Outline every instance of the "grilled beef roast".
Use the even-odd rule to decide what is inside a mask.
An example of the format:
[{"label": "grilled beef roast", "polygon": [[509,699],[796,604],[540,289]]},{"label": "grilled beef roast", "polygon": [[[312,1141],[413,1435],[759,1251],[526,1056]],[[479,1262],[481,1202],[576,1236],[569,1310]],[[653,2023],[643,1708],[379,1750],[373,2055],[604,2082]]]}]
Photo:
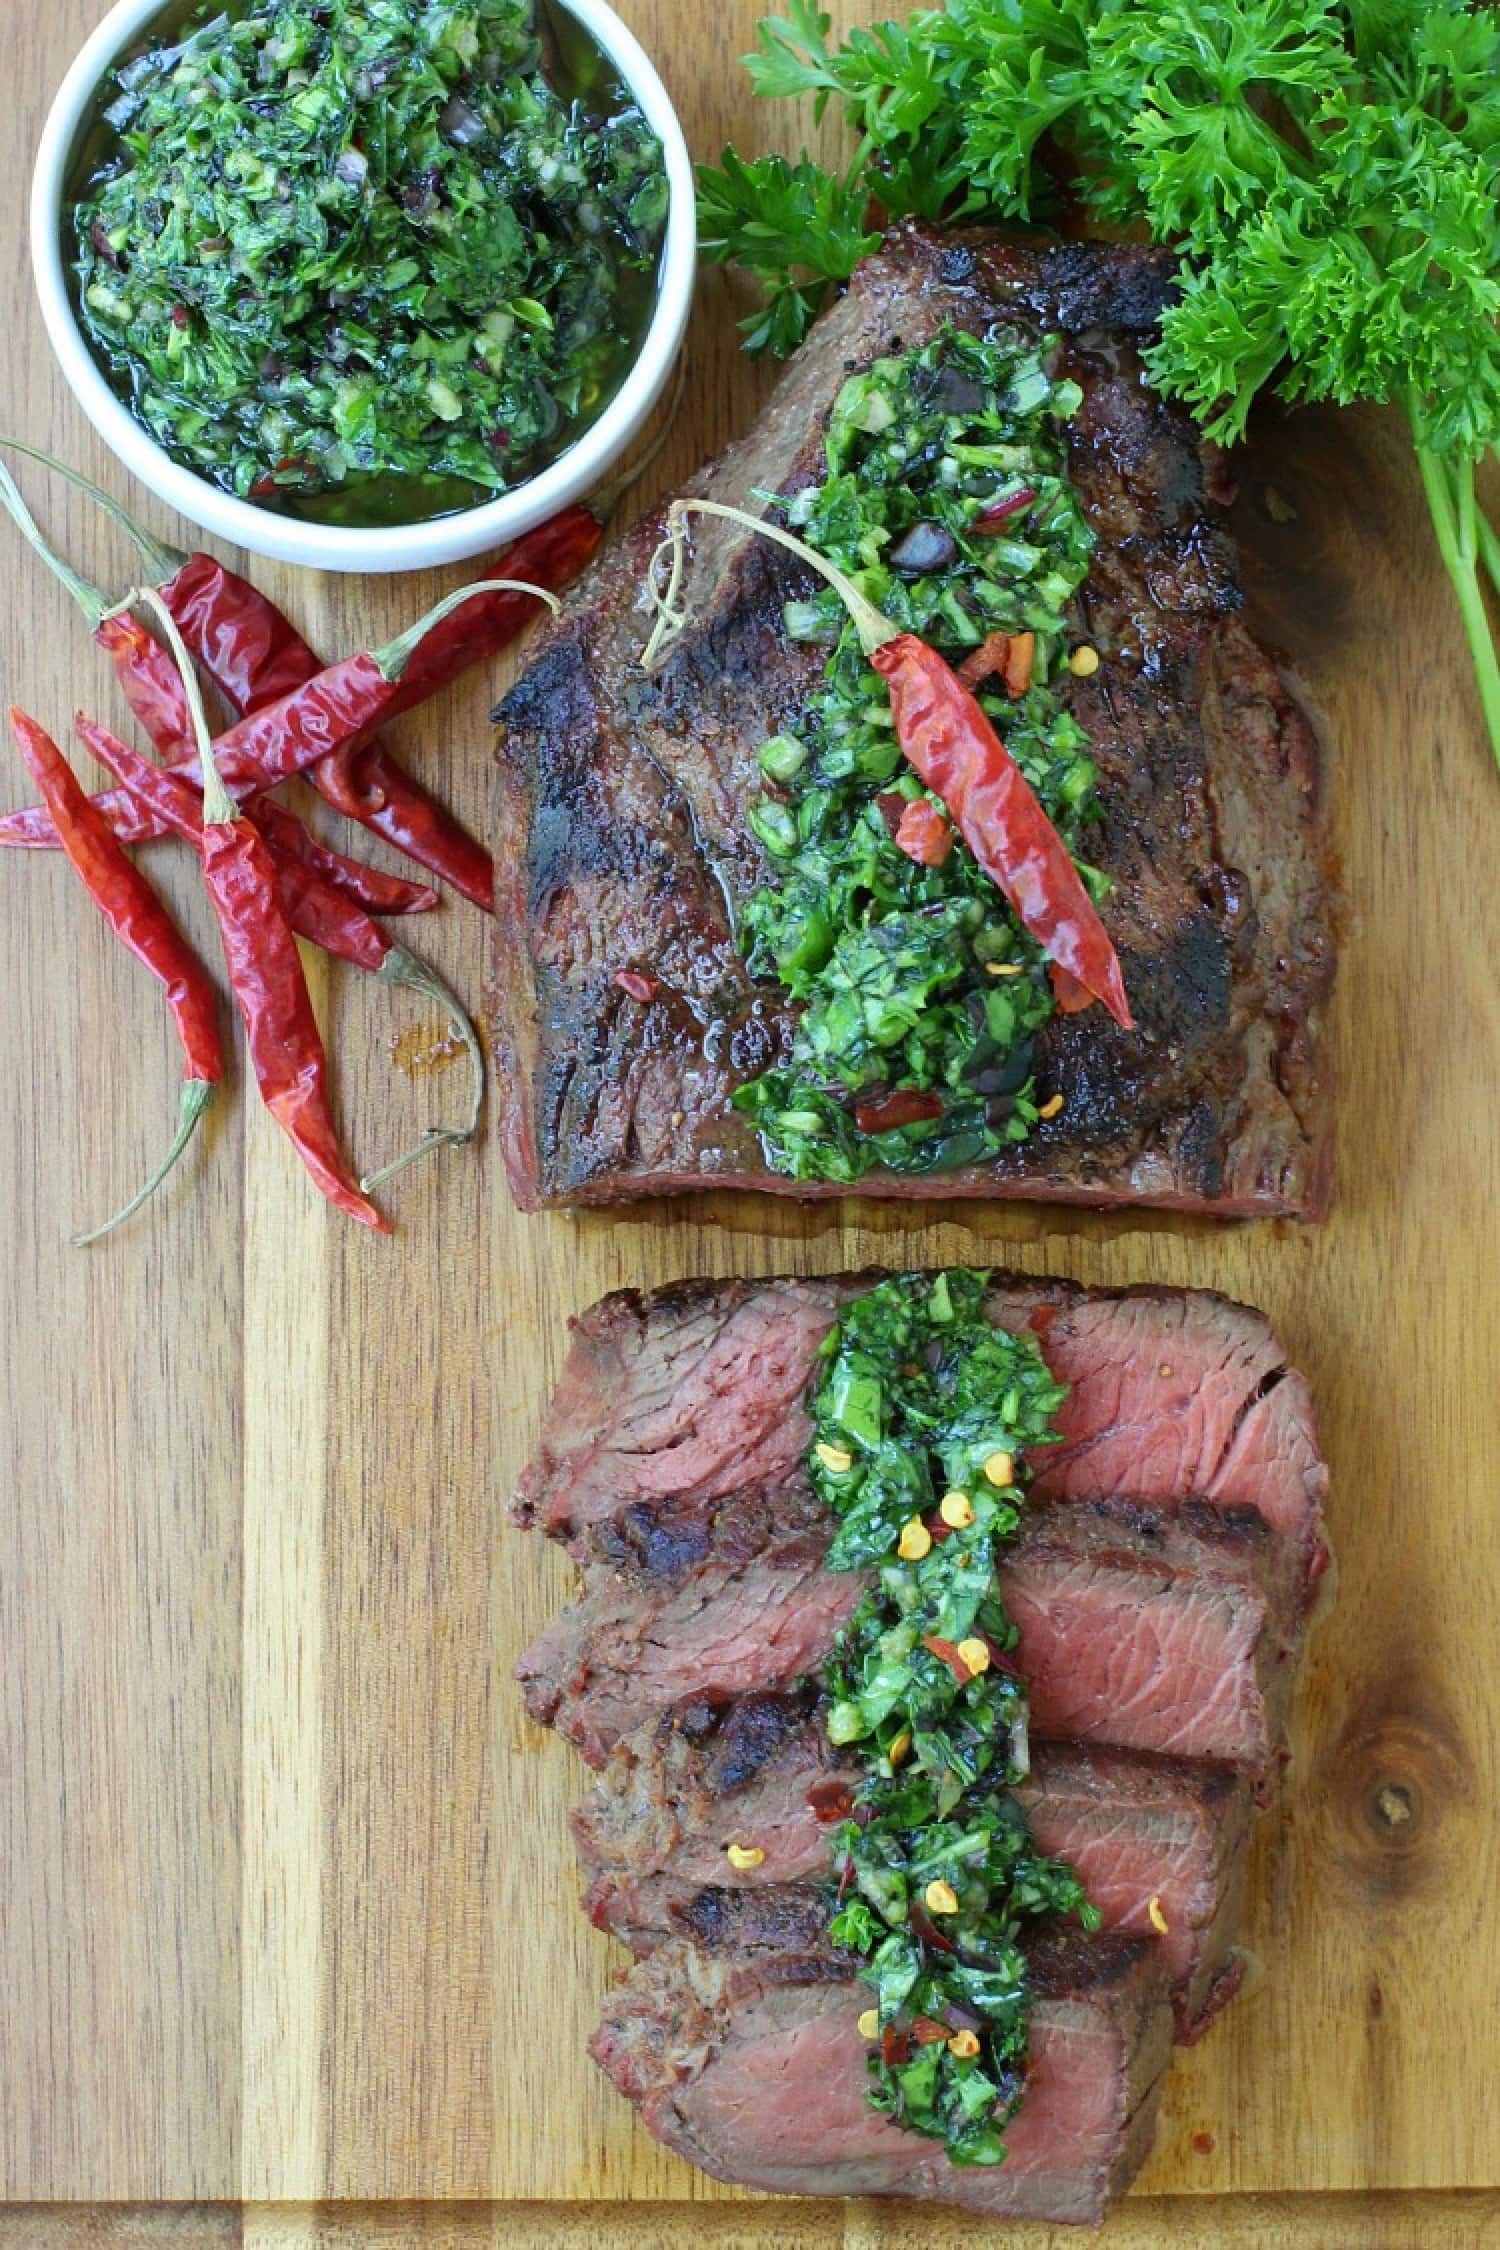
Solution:
[{"label": "grilled beef roast", "polygon": [[[1208,496],[1201,447],[1187,418],[1145,388],[1139,355],[1169,295],[1171,259],[1143,249],[1081,244],[1042,249],[988,236],[943,237],[907,226],[866,263],[796,357],[755,428],[688,488],[734,504],[819,480],[827,415],[846,374],[952,326],[1058,333],[1085,400],[1071,427],[1071,474],[1099,543],[1076,621],[1107,662],[1068,694],[1095,747],[1103,818],[1089,851],[1117,885],[1104,909],[1140,1028],[1125,1035],[1097,1007],[1052,1021],[1038,1049],[1041,1079],[1066,1097],[1059,1117],[985,1165],[916,1179],[875,1171],[852,1192],[868,1195],[980,1195],[1188,1208],[1221,1214],[1321,1216],[1330,1190],[1327,1103],[1319,1035],[1333,964],[1317,748],[1305,715],[1240,621],[1234,557]],[[612,543],[542,636],[498,715],[494,1001],[505,1150],[515,1197],[525,1209],[723,1184],[815,1196],[850,1190],[778,1177],[730,1095],[786,1053],[794,1019],[781,988],[752,981],[735,946],[737,912],[770,871],[745,813],[762,786],[755,750],[793,717],[823,659],[784,640],[781,608],[812,585],[797,560],[721,522],[698,530],[688,624],[659,673],[641,673],[642,583],[663,526],[658,514]],[[647,965],[653,991],[644,1002],[619,987],[616,974]]]},{"label": "grilled beef roast", "polygon": [[[1170,1516],[1126,1500],[1057,1504],[1030,1510],[1001,1570],[1001,1593],[1021,1636],[1017,1660],[1029,1683],[1032,1731],[1038,1739],[1070,1739],[1225,1761],[1264,1775],[1279,1746],[1302,1609],[1301,1566],[1256,1511],[1187,1501]],[[637,1504],[625,1519],[639,1543],[610,1532],[606,1556],[586,1570],[583,1595],[548,1627],[517,1667],[531,1717],[555,1726],[597,1767],[621,1738],[687,1695],[782,1687],[820,1668],[869,1586],[869,1575],[824,1567],[833,1520],[809,1486],[800,1482],[699,1507]]]},{"label": "grilled beef roast", "polygon": [[1158,1947],[1143,1939],[1058,1936],[1038,1941],[1028,1956],[1033,2000],[1026,2102],[1006,2134],[1007,2160],[998,2170],[954,2168],[942,2148],[878,2114],[865,2103],[867,2049],[855,2025],[870,1995],[828,1951],[789,1945],[751,1951],[670,1943],[651,1955],[607,2001],[592,2053],[661,2141],[717,2177],[780,2193],[905,2196],[941,2200],[990,2216],[1094,2222],[1131,2177],[1148,2149],[1172,2031],[1166,1972]]},{"label": "grilled beef roast", "polygon": [[[818,1668],[865,1582],[823,1566],[831,1522],[801,1473],[811,1432],[803,1397],[838,1307],[879,1277],[704,1284],[610,1298],[583,1316],[514,1513],[565,1540],[583,1568],[582,1596],[545,1632],[520,1666],[529,1710],[569,1734],[604,1773],[574,1824],[592,1917],[644,1957],[607,2006],[593,2052],[659,2138],[717,2176],[776,2191],[927,2196],[998,2216],[1095,2220],[1145,2154],[1169,2038],[1193,2039],[1235,1987],[1250,1802],[1268,1788],[1312,1588],[1323,1562],[1323,1471],[1307,1393],[1261,1315],[1202,1292],[1108,1291],[997,1274],[988,1301],[998,1323],[1031,1330],[1070,1394],[1058,1417],[1063,1442],[1033,1460],[1032,1502],[1002,1575],[1032,1693],[1033,1771],[1020,1790],[1038,1845],[1077,1867],[1105,1920],[1099,1937],[1056,1930],[1029,1949],[1034,2004],[1027,2094],[999,2171],[969,2171],[869,2107],[859,2017],[869,1993],[827,1941],[826,1826],[850,1772],[827,1739]],[[765,1857],[736,1871],[729,1844],[754,1844]]]},{"label": "grilled beef roast", "polygon": [[[790,1477],[810,1442],[811,1425],[801,1401],[819,1348],[842,1303],[878,1278],[868,1274],[828,1279],[686,1284],[645,1297],[627,1291],[607,1298],[573,1324],[571,1350],[533,1463],[520,1484],[514,1512],[571,1542],[586,1559],[593,1526],[641,1504],[707,1502]],[[1210,1293],[1145,1288],[1088,1292],[1066,1282],[997,1274],[989,1301],[995,1319],[1014,1332],[1030,1326],[1054,1375],[1072,1387],[1056,1420],[1063,1440],[1034,1461],[1033,1495],[1049,1501],[1126,1495],[1166,1510],[1190,1496],[1227,1507],[1250,1505],[1300,1546],[1311,1585],[1324,1562],[1320,1525],[1327,1474],[1318,1453],[1306,1380],[1289,1366],[1263,1314]]]},{"label": "grilled beef roast", "polygon": [[[641,1955],[688,1933],[705,1942],[705,1904],[748,1894],[776,1897],[819,1881],[828,1866],[827,1815],[840,1808],[839,1785],[859,1779],[859,1765],[830,1746],[816,1688],[691,1699],[619,1744],[573,1823],[591,1918]],[[1239,1976],[1233,1946],[1245,1876],[1243,1846],[1251,1800],[1247,1778],[1231,1768],[1060,1744],[1034,1744],[1031,1775],[1018,1791],[1039,1849],[1074,1865],[1109,1930],[1145,1936],[1155,1931],[1150,1902],[1156,1900],[1180,2037],[1197,2037]],[[752,1840],[766,1857],[754,1868],[736,1871],[724,1856],[730,1843]]]}]

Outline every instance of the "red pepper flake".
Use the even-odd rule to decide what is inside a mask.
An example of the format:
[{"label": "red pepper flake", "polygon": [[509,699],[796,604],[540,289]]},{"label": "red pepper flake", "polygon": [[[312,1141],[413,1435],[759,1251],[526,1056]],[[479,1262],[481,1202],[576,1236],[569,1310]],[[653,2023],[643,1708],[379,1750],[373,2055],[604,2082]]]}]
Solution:
[{"label": "red pepper flake", "polygon": [[642,1004],[650,1003],[660,988],[655,979],[636,971],[624,970],[617,973],[614,980],[615,984],[631,998]]},{"label": "red pepper flake", "polygon": [[1039,1336],[1045,1334],[1058,1316],[1060,1309],[1056,1304],[1044,1304],[1034,1309],[1030,1316],[1027,1324],[1031,1331]]},{"label": "red pepper flake", "polygon": [[846,1858],[841,1871],[836,1896],[840,1903],[845,1899],[855,1880],[855,1868],[852,1858]]},{"label": "red pepper flake", "polygon": [[922,1635],[922,1641],[924,1646],[949,1668],[959,1685],[966,1685],[974,1676],[955,1644],[943,1638],[933,1635]]},{"label": "red pepper flake", "polygon": [[998,532],[1010,518],[1032,504],[1037,497],[1035,489],[1024,487],[995,503],[978,517],[971,528],[974,534],[982,536],[992,535]]},{"label": "red pepper flake", "polygon": [[885,2026],[882,2035],[882,2059],[887,2066],[893,2068],[901,2067],[910,2059],[911,2037],[907,2030],[893,2026]]},{"label": "red pepper flake", "polygon": [[911,801],[899,792],[887,791],[879,794],[874,801],[893,841],[898,838],[900,827]]},{"label": "red pepper flake", "polygon": [[926,797],[907,802],[894,837],[899,850],[919,865],[936,868],[943,865],[953,849],[954,832],[945,815]]},{"label": "red pepper flake", "polygon": [[914,2020],[912,2027],[912,2035],[918,2046],[926,2046],[945,2041],[949,2035],[948,2027],[926,2016],[920,2016]]},{"label": "red pepper flake", "polygon": [[939,1929],[920,1899],[913,1899],[908,1908],[909,1926],[923,1944],[939,1952],[953,1954],[957,1949],[954,1943]]},{"label": "red pepper flake", "polygon": [[989,635],[958,667],[958,676],[971,691],[993,676],[999,676],[1008,694],[1014,699],[1027,693],[1032,681],[1035,651],[1035,633],[1029,632],[1013,635],[996,632]]},{"label": "red pepper flake", "polygon": [[847,1819],[854,1810],[854,1797],[852,1787],[845,1781],[834,1778],[819,1782],[808,1790],[806,1800],[816,1820],[821,1824],[833,1824]]},{"label": "red pepper flake", "polygon": [[915,1089],[898,1089],[856,1104],[855,1119],[859,1132],[868,1135],[875,1135],[915,1123],[932,1121],[943,1116],[944,1102],[938,1092]]},{"label": "red pepper flake", "polygon": [[171,316],[174,326],[181,331],[187,330],[191,325],[191,316],[186,306],[181,303],[174,305]]}]

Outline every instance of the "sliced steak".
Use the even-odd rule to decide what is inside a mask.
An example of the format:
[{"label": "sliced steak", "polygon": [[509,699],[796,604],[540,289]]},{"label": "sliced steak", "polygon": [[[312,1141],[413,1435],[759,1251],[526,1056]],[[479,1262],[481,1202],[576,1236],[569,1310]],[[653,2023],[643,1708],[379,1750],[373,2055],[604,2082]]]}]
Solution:
[{"label": "sliced steak", "polygon": [[[1146,387],[1139,357],[1171,292],[1169,254],[1100,244],[1048,247],[903,227],[866,263],[796,357],[756,426],[688,489],[742,505],[758,490],[789,494],[822,476],[826,420],[846,373],[929,340],[942,326],[1060,333],[1084,402],[1070,429],[1071,475],[1099,542],[1074,624],[1107,658],[1095,677],[1066,686],[1099,765],[1102,818],[1090,853],[1115,879],[1105,911],[1140,1029],[1122,1034],[1098,1008],[1053,1020],[1040,1041],[1039,1071],[1065,1107],[1027,1143],[977,1167],[917,1179],[873,1172],[853,1191],[862,1195],[995,1196],[1186,1208],[1228,1215],[1322,1215],[1329,1192],[1329,1145],[1320,1031],[1334,965],[1318,753],[1308,720],[1239,620],[1235,558],[1207,495],[1202,453],[1189,419]],[[688,626],[650,679],[637,662],[648,624],[639,595],[663,522],[658,513],[612,543],[536,642],[530,664],[498,712],[494,1011],[504,1147],[515,1198],[525,1209],[719,1185],[841,1196],[846,1187],[785,1181],[766,1166],[754,1128],[729,1106],[735,1089],[786,1053],[795,1015],[781,987],[752,981],[735,944],[737,912],[771,871],[745,815],[762,786],[755,750],[792,717],[815,680],[822,653],[786,644],[781,610],[812,583],[798,562],[733,526],[698,528]],[[653,995],[643,1003],[616,982],[624,970],[649,971]]]},{"label": "sliced steak", "polygon": [[[706,1944],[739,1899],[785,1900],[821,1877],[828,1866],[828,1828],[815,1808],[836,1811],[838,1782],[859,1779],[859,1765],[830,1746],[815,1689],[720,1700],[697,1698],[619,1745],[574,1823],[592,1919],[641,1954],[688,1933]],[[1180,2037],[1195,2037],[1227,1996],[1239,1971],[1232,1947],[1241,1904],[1251,1792],[1247,1777],[1228,1768],[1062,1745],[1036,1745],[1031,1776],[1017,1791],[1040,1849],[1075,1866],[1108,1930],[1150,1937],[1158,1929],[1150,1908],[1156,1900]],[[736,1872],[724,1853],[736,1841],[766,1853],[757,1868]]]},{"label": "sliced steak", "polygon": [[856,2027],[870,1992],[822,1952],[715,1953],[679,1942],[654,1953],[609,2000],[591,2052],[658,2139],[716,2177],[777,2193],[908,2196],[958,2204],[988,2216],[1092,2222],[1129,2183],[1151,2143],[1158,2089],[1169,2055],[1171,2015],[1159,1949],[1141,1940],[1059,1936],[1040,1941],[1030,1954],[1033,2006],[1026,2102],[1007,2133],[1008,2161],[994,2170],[954,2168],[942,2148],[873,2111],[865,2101],[867,2048]]},{"label": "sliced steak", "polygon": [[[574,1323],[568,1363],[514,1506],[518,1519],[572,1539],[639,1502],[706,1500],[791,1473],[812,1437],[802,1397],[839,1304],[879,1278],[868,1274],[823,1279],[685,1284],[647,1297],[629,1291],[606,1298]],[[1211,1293],[1151,1289],[1088,1291],[1066,1283],[997,1274],[991,1299],[996,1320],[1010,1329],[1033,1328],[1052,1371],[1072,1387],[1058,1418],[1064,1442],[1035,1455],[1036,1491],[1045,1498],[1101,1498],[1124,1492],[1164,1508],[1193,1497],[1233,1507],[1250,1504],[1303,1547],[1310,1583],[1324,1560],[1320,1513],[1326,1484],[1306,1381],[1290,1367],[1263,1314]]]},{"label": "sliced steak", "polygon": [[[1236,1763],[1262,1773],[1279,1748],[1300,1619],[1300,1567],[1253,1509],[1220,1511],[1192,1501],[1170,1516],[1120,1501],[1055,1505],[1037,1510],[1006,1555],[1000,1587],[1021,1635],[1019,1662],[1030,1684],[1033,1729],[1039,1739],[1073,1739]],[[583,1597],[549,1627],[517,1667],[531,1716],[563,1732],[597,1766],[619,1740],[685,1697],[787,1686],[819,1668],[868,1586],[867,1573],[831,1573],[824,1562],[832,1520],[805,1483],[688,1512],[639,1503],[628,1515],[634,1537],[627,1549],[612,1530],[609,1553],[589,1567]]]}]

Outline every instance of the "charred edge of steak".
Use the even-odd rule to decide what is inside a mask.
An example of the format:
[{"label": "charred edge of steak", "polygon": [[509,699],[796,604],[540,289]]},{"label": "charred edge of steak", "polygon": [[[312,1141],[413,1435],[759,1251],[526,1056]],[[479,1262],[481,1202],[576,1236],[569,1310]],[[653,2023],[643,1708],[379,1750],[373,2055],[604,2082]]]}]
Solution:
[{"label": "charred edge of steak", "polygon": [[[925,1197],[982,1194],[1203,1209],[1230,1215],[1322,1215],[1330,1181],[1321,1017],[1333,969],[1328,861],[1315,736],[1274,669],[1239,624],[1235,557],[1205,488],[1202,452],[1188,419],[1144,386],[1137,349],[1171,295],[1170,262],[1155,253],[1090,244],[1038,248],[978,233],[942,238],[908,225],[867,262],[793,362],[757,426],[688,488],[742,501],[751,488],[791,493],[819,475],[826,418],[846,371],[926,341],[943,324],[1061,329],[1085,398],[1071,433],[1073,475],[1099,544],[1075,623],[1110,659],[1075,695],[1101,771],[1104,821],[1095,855],[1117,880],[1107,911],[1141,1030],[1130,1037],[1088,1014],[1056,1020],[1043,1037],[1045,1072],[1066,1094],[1064,1110],[1026,1145],[972,1170],[920,1180],[874,1173],[855,1192]],[[780,607],[806,584],[800,567],[726,526],[699,526],[689,625],[659,675],[640,676],[638,590],[661,517],[609,548],[539,642],[532,666],[500,708],[499,828],[506,868],[497,897],[495,1003],[507,1158],[523,1206],[732,1184],[806,1196],[848,1190],[774,1175],[729,1095],[784,1052],[795,1023],[785,994],[751,984],[732,943],[735,907],[767,874],[743,807],[759,785],[755,744],[788,722],[816,675],[818,654],[783,643]],[[625,1002],[613,978],[646,957],[657,989],[649,1004]]]}]

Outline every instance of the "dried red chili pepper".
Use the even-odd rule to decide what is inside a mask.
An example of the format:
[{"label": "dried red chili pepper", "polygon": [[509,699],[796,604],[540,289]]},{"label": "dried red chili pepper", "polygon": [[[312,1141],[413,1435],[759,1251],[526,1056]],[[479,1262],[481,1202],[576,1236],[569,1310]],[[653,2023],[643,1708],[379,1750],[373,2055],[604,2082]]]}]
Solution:
[{"label": "dried red chili pepper", "polygon": [[[163,647],[132,618],[111,611],[104,595],[73,572],[47,545],[5,467],[0,463],[0,497],[32,545],[72,593],[92,625],[96,641],[110,656],[125,698],[159,754],[174,770],[195,766],[196,750],[180,675]],[[318,841],[292,813],[278,807],[272,816],[281,842],[372,913],[402,914],[427,910],[438,902],[433,890],[361,865]],[[164,832],[139,797],[121,790],[94,799],[122,843],[145,842]],[[59,839],[45,807],[36,805],[0,819],[0,846],[59,849]]]},{"label": "dried red chili pepper", "polygon": [[904,2066],[910,2058],[911,2039],[907,2029],[888,2025],[882,2030],[881,2041],[882,2060],[888,2067],[897,2068]]},{"label": "dried red chili pepper", "polygon": [[917,2016],[911,2027],[912,2037],[920,2047],[946,2041],[950,2035],[949,2027],[927,2016]]},{"label": "dried red chili pepper", "polygon": [[978,862],[1002,889],[1020,920],[1053,959],[1106,1006],[1124,1030],[1134,1029],[1118,958],[1073,860],[1014,759],[1005,749],[979,704],[937,653],[914,636],[902,634],[872,650],[871,662],[887,683],[902,750],[926,784],[943,800]]},{"label": "dried red chili pepper", "polygon": [[246,810],[265,835],[279,861],[294,861],[366,913],[402,916],[424,913],[438,906],[438,895],[430,886],[419,885],[358,862],[333,849],[309,831],[302,821],[273,799],[263,795],[250,799]]},{"label": "dried red chili pepper", "polygon": [[[203,782],[202,864],[205,884],[218,921],[230,982],[245,1027],[249,1056],[262,1097],[326,1199],[345,1214],[378,1231],[389,1231],[389,1223],[361,1191],[341,1152],[328,1093],[326,1056],[294,935],[281,904],[276,868],[264,839],[234,803],[217,774],[211,737],[185,646],[178,657],[200,747]],[[171,645],[177,629],[155,593],[143,588],[136,595],[158,611]]]},{"label": "dried red chili pepper", "polygon": [[[471,1021],[450,988],[429,963],[394,941],[366,913],[303,858],[283,851],[265,813],[280,810],[262,801],[253,822],[264,833],[275,867],[282,907],[293,931],[333,955],[396,987],[415,990],[444,1007],[470,1056],[475,1079],[471,1115],[465,1125],[431,1127],[413,1150],[380,1173],[373,1184],[380,1184],[436,1149],[464,1145],[476,1135],[482,1114],[485,1077],[483,1054]],[[121,785],[140,797],[166,826],[203,852],[205,816],[197,790],[181,776],[152,765],[104,729],[81,717],[76,724],[81,740]]]},{"label": "dried red chili pepper", "polygon": [[[159,589],[185,640],[236,714],[243,717],[281,702],[326,669],[296,629],[258,589],[205,554],[186,556],[153,539],[98,487],[38,450],[6,441],[84,489],[118,522],[159,577]],[[331,805],[425,866],[488,912],[493,910],[493,861],[456,821],[397,761],[377,738],[332,745],[307,776]],[[471,667],[489,660],[514,641],[535,616],[534,602],[517,585],[512,597],[458,608],[434,633],[408,671],[405,711],[426,700]],[[555,595],[592,560],[604,534],[601,522],[589,509],[576,505],[518,539],[497,562],[496,578],[537,584]]]},{"label": "dried red chili pepper", "polygon": [[942,813],[924,796],[907,803],[898,825],[894,839],[898,849],[919,865],[941,867],[951,854],[954,838],[952,827]]},{"label": "dried red chili pepper", "polygon": [[65,853],[118,938],[156,977],[165,990],[186,1060],[178,1128],[168,1155],[142,1190],[107,1225],[77,1239],[81,1247],[100,1240],[136,1213],[172,1170],[186,1148],[224,1072],[214,986],[147,881],[128,858],[106,822],[100,818],[54,741],[32,720],[13,708],[9,717],[20,751],[55,824]]},{"label": "dried red chili pepper", "polygon": [[660,615],[643,657],[651,664],[680,613],[677,604],[684,558],[683,524],[690,514],[705,514],[733,521],[789,549],[835,589],[850,614],[868,660],[886,682],[900,746],[911,767],[947,808],[979,864],[1001,888],[1019,919],[1049,955],[1107,1007],[1124,1029],[1134,1029],[1116,952],[1065,845],[979,704],[938,652],[913,634],[903,632],[869,602],[843,572],[783,529],[715,501],[675,501],[668,515],[674,569],[666,593],[656,595]]}]

